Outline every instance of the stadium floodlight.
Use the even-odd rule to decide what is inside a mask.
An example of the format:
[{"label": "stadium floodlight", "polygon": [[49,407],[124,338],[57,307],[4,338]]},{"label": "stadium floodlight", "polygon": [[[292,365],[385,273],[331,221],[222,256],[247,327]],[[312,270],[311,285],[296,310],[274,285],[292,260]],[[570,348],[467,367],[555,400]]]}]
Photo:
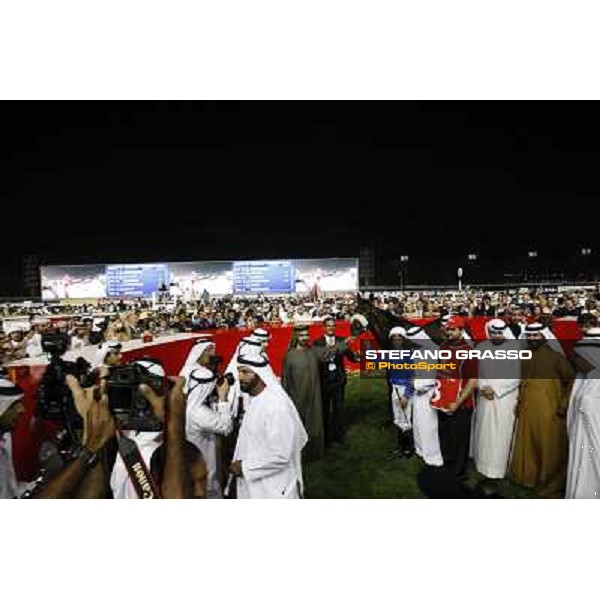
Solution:
[{"label": "stadium floodlight", "polygon": [[407,255],[401,255],[400,258],[400,262],[408,262],[409,258],[409,256]]},{"label": "stadium floodlight", "polygon": [[587,256],[591,255],[591,248],[587,247],[581,249],[581,254],[585,256]]},{"label": "stadium floodlight", "polygon": [[538,254],[539,253],[535,250],[528,252],[528,257],[531,258],[537,258]]},{"label": "stadium floodlight", "polygon": [[468,255],[468,260],[473,261],[477,260],[477,254],[473,253]]}]

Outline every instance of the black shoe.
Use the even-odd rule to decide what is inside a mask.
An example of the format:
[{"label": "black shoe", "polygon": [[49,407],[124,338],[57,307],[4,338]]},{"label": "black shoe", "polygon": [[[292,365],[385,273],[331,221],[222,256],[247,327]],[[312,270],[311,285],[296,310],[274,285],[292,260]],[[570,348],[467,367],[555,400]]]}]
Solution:
[{"label": "black shoe", "polygon": [[482,480],[477,488],[479,492],[483,497],[488,498],[496,498],[500,497],[498,493],[497,484],[494,480],[486,479]]},{"label": "black shoe", "polygon": [[472,477],[467,474],[462,474],[456,478],[463,489],[470,493],[480,492],[478,480]]},{"label": "black shoe", "polygon": [[414,446],[414,442],[412,430],[408,430],[400,433],[400,443],[402,451],[402,455],[406,458],[409,459],[413,457],[415,453]]}]

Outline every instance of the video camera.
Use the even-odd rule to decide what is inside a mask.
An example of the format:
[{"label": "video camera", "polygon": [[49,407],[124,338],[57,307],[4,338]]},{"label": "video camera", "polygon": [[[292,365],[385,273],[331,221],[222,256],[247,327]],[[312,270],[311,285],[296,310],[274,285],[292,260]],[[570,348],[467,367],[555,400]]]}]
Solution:
[{"label": "video camera", "polygon": [[80,356],[75,362],[66,361],[61,358],[68,346],[68,335],[60,332],[50,332],[42,334],[41,344],[44,351],[50,355],[50,362],[46,370],[36,393],[36,416],[51,421],[65,425],[70,429],[82,429],[83,423],[75,407],[72,395],[65,381],[67,375],[73,375],[83,387],[91,385],[90,376],[91,365]]},{"label": "video camera", "polygon": [[[138,363],[111,367],[106,382],[109,407],[116,420],[119,427],[124,430],[151,431],[160,431],[163,427],[162,423],[156,416],[151,405],[138,388],[143,384],[149,386],[155,393],[161,396],[165,396],[173,386],[173,382],[165,377],[152,373],[150,369]],[[156,360],[143,358],[143,362],[149,362],[160,365]]]}]

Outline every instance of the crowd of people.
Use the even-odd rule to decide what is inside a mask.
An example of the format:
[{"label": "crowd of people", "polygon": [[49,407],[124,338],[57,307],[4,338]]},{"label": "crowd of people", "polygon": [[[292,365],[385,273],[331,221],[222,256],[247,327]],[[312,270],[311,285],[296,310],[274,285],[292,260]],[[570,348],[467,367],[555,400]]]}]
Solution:
[{"label": "crowd of people", "polygon": [[[486,321],[486,339],[473,339],[469,333],[467,318],[455,314],[443,319],[442,339],[436,339],[423,327],[404,325],[389,329],[388,342],[390,349],[407,350],[434,348],[448,352],[451,359],[432,375],[426,370],[388,369],[387,374],[393,421],[398,431],[397,456],[410,458],[416,452],[427,465],[421,483],[427,494],[436,497],[462,497],[469,492],[491,497],[498,497],[499,482],[505,479],[532,490],[540,497],[600,498],[600,461],[595,452],[600,435],[600,330],[595,322],[579,318],[580,339],[576,341],[569,356],[546,322],[509,313],[506,319],[493,318]],[[501,350],[506,353],[517,348],[531,352],[527,357],[504,361],[478,360],[487,351]],[[471,457],[476,471],[474,478],[467,467]]]},{"label": "crowd of people", "polygon": [[[32,315],[29,332],[13,331],[0,342],[4,361],[43,354],[41,336],[51,330],[68,334],[72,350],[95,344],[99,347],[93,366],[99,374],[93,386],[85,388],[70,375],[66,380],[82,424],[77,446],[59,461],[45,459],[42,482],[29,494],[34,497],[180,497],[297,498],[303,495],[302,464],[323,458],[329,444],[344,444],[345,362],[361,360],[353,339],[336,335],[337,321],[353,319],[365,300],[392,324],[384,333],[383,344],[393,348],[420,348],[431,344],[448,351],[505,347],[517,343],[532,352],[531,360],[509,361],[500,377],[485,361],[457,360],[460,372],[437,371],[435,380],[416,371],[389,371],[388,378],[391,420],[398,429],[397,456],[410,458],[416,453],[425,465],[420,483],[425,493],[435,497],[442,481],[460,491],[467,486],[470,460],[478,473],[476,487],[482,494],[494,497],[503,478],[532,489],[542,497],[596,497],[600,489],[600,462],[594,453],[600,437],[600,333],[596,292],[578,290],[565,294],[525,292],[412,294],[374,293],[365,298],[350,296],[323,297],[309,301],[295,297],[204,300],[192,306],[180,304],[169,309],[126,303],[101,316],[86,307],[86,311],[52,324],[48,315]],[[110,408],[105,375],[122,362],[122,343],[136,337],[183,331],[201,332],[222,327],[244,327],[253,332],[241,340],[227,369],[219,368],[218,349],[208,332],[200,336],[178,376],[160,393],[147,386],[142,392],[162,426],[156,431],[123,431]],[[0,380],[0,497],[20,495],[10,460],[10,433],[23,411],[23,392],[4,376]],[[293,336],[278,379],[268,359],[269,328],[283,324],[293,325]],[[568,353],[551,330],[553,317],[576,320],[582,337]],[[469,316],[487,316],[486,340],[472,339],[468,327]],[[442,338],[435,339],[426,326],[413,325],[409,320],[429,316],[441,324]],[[324,335],[310,343],[307,325],[320,321]],[[161,365],[146,362],[140,366],[160,378],[166,377]],[[131,456],[148,469],[137,472],[131,464]],[[135,451],[126,452],[127,441],[134,442]],[[369,324],[365,317],[358,317],[363,328]]]},{"label": "crowd of people", "polygon": [[[85,345],[97,345],[106,341],[117,340],[123,342],[148,336],[156,337],[179,332],[200,332],[208,330],[239,328],[252,330],[258,327],[321,322],[328,314],[347,321],[356,311],[356,294],[338,295],[325,295],[308,299],[298,296],[259,297],[253,298],[238,297],[208,298],[199,301],[168,303],[153,305],[145,299],[114,302],[101,301],[96,305],[60,305],[44,304],[32,311],[31,306],[20,306],[18,311],[10,305],[5,305],[5,320],[0,332],[0,363],[43,355],[41,344],[41,334],[48,329],[68,333],[71,349],[77,349]],[[14,319],[21,315],[27,323]],[[7,313],[15,320],[11,323]]]},{"label": "crowd of people", "polygon": [[[281,379],[275,375],[268,358],[269,332],[259,327],[241,340],[227,368],[223,371],[214,338],[209,334],[201,334],[191,350],[178,376],[159,390],[144,384],[140,390],[160,427],[137,430],[122,427],[111,400],[110,375],[123,364],[122,343],[119,339],[106,340],[99,346],[93,361],[93,376],[87,386],[71,374],[64,378],[81,421],[76,438],[66,451],[59,451],[58,439],[46,442],[40,461],[41,478],[32,486],[25,486],[27,496],[35,498],[94,497],[118,498],[298,498],[303,496],[302,462],[323,458],[325,447],[331,443],[342,443],[344,435],[344,391],[346,380],[343,357],[356,361],[359,357],[349,348],[349,340],[336,335],[336,317],[330,316],[323,321],[323,336],[311,345],[308,340],[308,325],[296,322],[291,344],[284,360],[284,371]],[[0,453],[0,497],[8,498],[23,495],[14,473],[10,449],[11,434],[23,410],[24,392],[4,375],[0,389],[0,436],[4,452]],[[165,373],[159,362],[146,358],[134,362],[136,366],[166,382]]]},{"label": "crowd of people", "polygon": [[376,292],[371,294],[371,301],[378,308],[389,311],[393,314],[410,318],[442,317],[449,314],[468,316],[503,317],[516,310],[522,311],[525,317],[578,317],[585,312],[600,316],[600,294],[598,289],[586,288],[577,288],[564,290],[554,289],[550,291],[523,288],[523,290],[486,291],[482,290],[446,291],[400,292]]}]

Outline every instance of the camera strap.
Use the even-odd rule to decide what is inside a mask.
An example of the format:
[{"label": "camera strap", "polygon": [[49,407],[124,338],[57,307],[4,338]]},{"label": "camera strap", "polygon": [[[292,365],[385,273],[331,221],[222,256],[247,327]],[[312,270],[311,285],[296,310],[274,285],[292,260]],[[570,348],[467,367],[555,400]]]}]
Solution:
[{"label": "camera strap", "polygon": [[160,495],[157,487],[142,456],[136,443],[119,432],[118,437],[118,447],[119,453],[124,463],[137,494],[140,499],[159,499]]}]

